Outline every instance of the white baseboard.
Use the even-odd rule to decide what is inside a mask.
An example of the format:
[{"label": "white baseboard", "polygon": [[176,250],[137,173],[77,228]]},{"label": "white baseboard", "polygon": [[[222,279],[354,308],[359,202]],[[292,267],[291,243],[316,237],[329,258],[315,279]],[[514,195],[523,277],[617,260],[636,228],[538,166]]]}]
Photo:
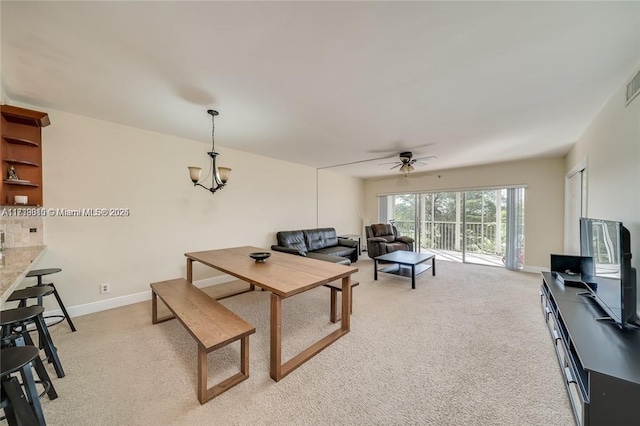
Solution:
[{"label": "white baseboard", "polygon": [[549,268],[534,266],[524,266],[523,270],[524,272],[537,273],[541,273],[541,272],[549,270]]},{"label": "white baseboard", "polygon": [[[143,292],[109,299],[71,307],[66,307],[70,317],[75,317],[94,313],[106,310],[141,302],[148,301],[151,299],[151,290]],[[235,276],[223,275],[202,280],[193,283],[196,287],[201,288],[222,284],[236,280]],[[56,310],[46,311],[44,315],[62,315],[61,308]]]}]

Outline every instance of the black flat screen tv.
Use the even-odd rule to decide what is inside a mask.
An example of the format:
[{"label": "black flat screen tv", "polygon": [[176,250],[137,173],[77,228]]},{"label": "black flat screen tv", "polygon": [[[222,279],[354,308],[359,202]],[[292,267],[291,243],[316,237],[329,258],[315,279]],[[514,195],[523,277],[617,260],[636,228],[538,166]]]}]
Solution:
[{"label": "black flat screen tv", "polygon": [[594,272],[593,281],[598,285],[591,285],[587,286],[593,298],[616,324],[621,328],[628,328],[631,324],[640,328],[640,319],[637,312],[637,301],[636,270],[631,265],[631,252],[630,233],[621,222],[588,218],[580,218],[580,234],[581,256],[589,256],[593,258]]}]

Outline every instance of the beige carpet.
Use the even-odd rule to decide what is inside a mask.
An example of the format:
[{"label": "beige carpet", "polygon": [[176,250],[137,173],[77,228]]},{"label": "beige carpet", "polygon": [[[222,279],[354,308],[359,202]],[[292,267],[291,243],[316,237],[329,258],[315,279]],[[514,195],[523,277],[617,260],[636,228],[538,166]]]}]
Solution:
[{"label": "beige carpet", "polygon": [[[55,401],[42,400],[48,425],[404,425],[574,425],[573,418],[560,371],[539,305],[540,275],[511,272],[499,268],[438,262],[436,278],[428,272],[418,276],[416,291],[410,288],[410,279],[383,274],[373,282],[373,263],[367,258],[357,262],[360,286],[355,288],[351,332],[278,383],[269,378],[269,293],[258,290],[221,301],[228,307],[257,327],[250,339],[250,378],[202,407],[196,397],[196,343],[177,321],[151,325],[151,301],[73,319],[78,331],[72,334],[64,323],[51,328],[67,377],[53,380],[60,397]],[[283,302],[283,356],[285,360],[338,326],[329,322],[329,289],[321,287]],[[210,354],[210,383],[236,373],[239,363],[239,343]]]}]

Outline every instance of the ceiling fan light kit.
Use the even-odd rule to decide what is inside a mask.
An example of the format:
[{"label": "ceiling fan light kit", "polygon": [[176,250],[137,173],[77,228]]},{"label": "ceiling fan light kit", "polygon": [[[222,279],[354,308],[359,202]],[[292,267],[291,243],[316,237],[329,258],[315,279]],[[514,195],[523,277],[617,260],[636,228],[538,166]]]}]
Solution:
[{"label": "ceiling fan light kit", "polygon": [[399,171],[402,173],[405,173],[405,176],[409,175],[407,174],[415,170],[413,166],[411,164],[405,163],[400,167]]},{"label": "ceiling fan light kit", "polygon": [[211,187],[207,187],[201,184],[200,177],[202,169],[200,167],[192,166],[188,166],[191,180],[194,186],[199,186],[211,192],[212,194],[221,189],[226,185],[230,175],[231,169],[227,167],[218,167],[216,170],[216,158],[219,154],[215,150],[215,141],[214,136],[215,126],[214,122],[215,116],[220,114],[214,110],[209,110],[206,112],[212,116],[212,147],[211,151],[207,153],[211,159],[210,173],[212,176],[212,180]]}]

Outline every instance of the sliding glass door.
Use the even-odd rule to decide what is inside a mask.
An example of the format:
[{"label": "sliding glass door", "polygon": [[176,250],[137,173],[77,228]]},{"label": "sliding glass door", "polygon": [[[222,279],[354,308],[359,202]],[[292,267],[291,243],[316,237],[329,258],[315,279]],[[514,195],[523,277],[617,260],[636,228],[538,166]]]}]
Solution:
[{"label": "sliding glass door", "polygon": [[505,249],[504,230],[503,224],[505,212],[502,206],[506,206],[503,201],[507,190],[478,190],[463,192],[464,202],[464,240],[463,261],[470,263],[486,264],[502,266]]},{"label": "sliding glass door", "polygon": [[380,213],[379,218],[381,222],[391,222],[395,224],[400,234],[412,237],[416,240],[416,250],[436,252],[439,259],[498,266],[505,266],[511,269],[522,269],[524,265],[524,187],[450,192],[415,193],[383,196],[379,197]]}]

